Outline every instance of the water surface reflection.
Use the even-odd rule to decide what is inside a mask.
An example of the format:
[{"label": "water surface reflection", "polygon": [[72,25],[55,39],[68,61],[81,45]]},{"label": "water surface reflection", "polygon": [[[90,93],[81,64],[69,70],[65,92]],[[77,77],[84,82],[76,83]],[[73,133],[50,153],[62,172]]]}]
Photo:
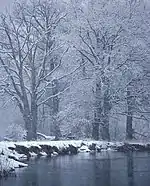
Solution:
[{"label": "water surface reflection", "polygon": [[71,156],[64,156],[56,157],[49,159],[42,159],[38,160],[30,161],[28,168],[24,169],[18,171],[18,176],[15,178],[10,178],[6,180],[0,180],[0,186],[142,186],[140,185],[149,186],[150,184],[150,154],[146,153],[129,153],[125,154],[116,152],[103,152],[98,154],[82,154]]}]

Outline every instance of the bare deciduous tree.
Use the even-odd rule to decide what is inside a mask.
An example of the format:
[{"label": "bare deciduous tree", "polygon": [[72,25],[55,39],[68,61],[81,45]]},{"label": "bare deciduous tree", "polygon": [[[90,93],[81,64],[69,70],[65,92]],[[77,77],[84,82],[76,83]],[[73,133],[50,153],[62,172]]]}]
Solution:
[{"label": "bare deciduous tree", "polygon": [[[17,104],[23,117],[25,123],[25,127],[27,131],[27,139],[29,140],[36,139],[37,126],[38,118],[38,107],[46,102],[50,99],[61,94],[58,91],[53,94],[46,97],[45,95],[47,88],[53,89],[55,85],[54,86],[53,74],[61,65],[62,60],[63,56],[67,50],[61,46],[61,42],[59,42],[58,35],[59,31],[58,27],[66,16],[62,10],[55,1],[54,0],[41,2],[39,1],[33,1],[28,4],[22,3],[16,3],[13,15],[2,15],[0,29],[1,33],[0,52],[0,61],[2,66],[5,71],[5,77],[1,86],[4,92],[8,94]],[[62,53],[58,55],[58,51]]]}]

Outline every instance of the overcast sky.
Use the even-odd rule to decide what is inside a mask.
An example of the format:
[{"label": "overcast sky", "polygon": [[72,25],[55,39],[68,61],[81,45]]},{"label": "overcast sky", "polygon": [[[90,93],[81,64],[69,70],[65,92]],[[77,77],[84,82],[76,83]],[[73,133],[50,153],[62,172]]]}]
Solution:
[{"label": "overcast sky", "polygon": [[0,0],[0,10],[1,12],[5,10],[7,8],[5,7],[10,7],[11,3],[12,4],[14,0]]}]

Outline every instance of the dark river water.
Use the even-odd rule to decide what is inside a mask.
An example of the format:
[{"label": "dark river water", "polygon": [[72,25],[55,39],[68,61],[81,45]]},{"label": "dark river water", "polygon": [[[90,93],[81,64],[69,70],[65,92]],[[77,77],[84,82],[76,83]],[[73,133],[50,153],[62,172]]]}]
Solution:
[{"label": "dark river water", "polygon": [[150,154],[146,153],[129,153],[127,154],[115,152],[104,152],[97,154],[90,154],[86,153],[70,156],[64,156],[54,157],[50,159],[45,159],[33,160],[29,162],[29,168],[19,169],[17,172],[17,177],[10,177],[6,180],[0,180],[0,186],[150,186]]}]

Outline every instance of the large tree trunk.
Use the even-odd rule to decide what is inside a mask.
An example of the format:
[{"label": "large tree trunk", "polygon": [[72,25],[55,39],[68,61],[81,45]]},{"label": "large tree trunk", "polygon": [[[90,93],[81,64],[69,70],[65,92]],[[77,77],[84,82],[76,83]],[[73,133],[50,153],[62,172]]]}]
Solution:
[{"label": "large tree trunk", "polygon": [[101,125],[101,134],[102,140],[110,141],[109,123],[109,119],[111,107],[110,100],[110,82],[108,78],[104,76],[102,77],[103,83],[103,104],[102,108],[103,108],[102,112]]},{"label": "large tree trunk", "polygon": [[37,138],[37,107],[32,106],[32,108],[31,112],[25,113],[24,114],[23,119],[24,117],[25,127],[27,131],[27,135],[26,139],[29,141],[38,139]]},{"label": "large tree trunk", "polygon": [[102,140],[109,141],[110,141],[109,125],[109,118],[108,114],[105,114],[103,117],[103,122],[101,126],[101,134]]},{"label": "large tree trunk", "polygon": [[[30,107],[28,106],[26,110],[27,110],[26,114],[24,115],[25,123],[27,130],[27,140],[36,140],[37,138],[37,131],[38,115],[38,109],[37,102],[36,85],[36,71],[34,61],[33,62],[31,57],[30,62],[31,60],[31,70],[32,68],[31,73],[31,102]],[[27,102],[29,101],[26,98]]]},{"label": "large tree trunk", "polygon": [[99,125],[100,127],[99,120],[97,118],[97,114],[95,111],[94,120],[92,126],[92,138],[95,140],[99,140]]},{"label": "large tree trunk", "polygon": [[29,140],[32,140],[32,134],[31,133],[32,129],[31,131],[32,126],[31,121],[30,112],[24,111],[23,116],[24,121],[25,125],[25,130],[26,128],[27,134],[26,138],[29,142]]},{"label": "large tree trunk", "polygon": [[127,113],[126,128],[126,139],[128,140],[132,140],[133,138],[133,101],[132,90],[132,86],[130,83],[127,88]]},{"label": "large tree trunk", "polygon": [[99,140],[99,129],[101,120],[102,112],[102,107],[101,92],[101,81],[99,78],[96,83],[95,99],[95,103],[94,107],[95,105],[94,112],[94,119],[92,129],[92,138],[95,140]]}]

